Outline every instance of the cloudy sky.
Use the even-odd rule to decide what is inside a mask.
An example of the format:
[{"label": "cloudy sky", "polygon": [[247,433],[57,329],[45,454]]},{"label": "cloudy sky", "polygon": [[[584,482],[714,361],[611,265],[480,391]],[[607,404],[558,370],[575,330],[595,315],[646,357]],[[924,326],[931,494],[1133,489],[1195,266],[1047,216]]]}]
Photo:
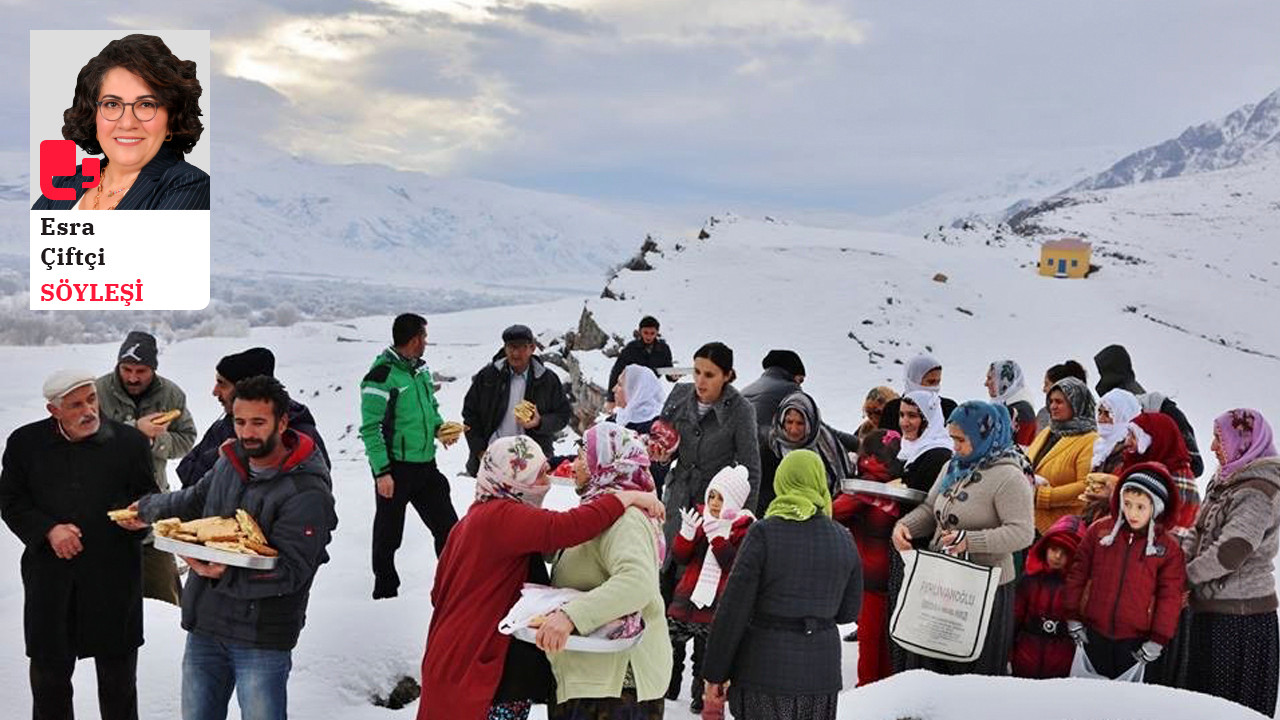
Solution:
[{"label": "cloudy sky", "polygon": [[[0,52],[8,101],[0,109],[0,150],[25,150],[29,29],[177,27],[211,30],[214,72],[212,128],[227,138],[259,141],[325,161],[377,163],[612,200],[818,209],[879,214],[1016,170],[1059,168],[1112,149],[1121,154],[1164,139],[1280,89],[1280,55],[1274,48],[1280,5],[1273,0],[1160,0],[1077,0],[1049,3],[1014,0],[775,0],[274,0],[224,0],[203,4],[134,0],[78,1],[51,14],[43,2],[0,0]],[[219,114],[219,103],[237,103],[236,113]]]}]

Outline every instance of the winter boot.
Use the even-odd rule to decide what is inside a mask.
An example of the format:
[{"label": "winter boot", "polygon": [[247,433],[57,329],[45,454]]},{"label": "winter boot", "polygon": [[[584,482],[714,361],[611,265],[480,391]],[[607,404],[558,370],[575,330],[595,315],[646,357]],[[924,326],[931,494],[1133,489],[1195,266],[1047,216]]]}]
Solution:
[{"label": "winter boot", "polygon": [[672,672],[667,691],[665,697],[669,700],[677,700],[680,693],[685,656],[685,650],[683,645],[673,645],[673,661]]},{"label": "winter boot", "polygon": [[704,706],[704,682],[701,677],[695,676],[692,681],[690,690],[692,698],[690,706],[690,711],[696,715],[701,714]]},{"label": "winter boot", "polygon": [[673,668],[672,675],[665,697],[669,700],[673,701],[678,699],[680,692],[680,687],[682,678],[682,674],[678,668]]}]

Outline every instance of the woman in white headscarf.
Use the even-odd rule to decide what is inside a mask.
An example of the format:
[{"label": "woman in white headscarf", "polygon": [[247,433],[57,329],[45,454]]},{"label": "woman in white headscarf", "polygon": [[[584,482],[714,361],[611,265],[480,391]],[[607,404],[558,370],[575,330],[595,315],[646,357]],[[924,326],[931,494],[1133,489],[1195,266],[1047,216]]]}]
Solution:
[{"label": "woman in white headscarf", "polygon": [[1124,388],[1115,388],[1103,395],[1098,402],[1097,415],[1097,426],[1098,438],[1094,441],[1092,460],[1092,468],[1094,472],[1117,474],[1124,463],[1125,442],[1129,424],[1142,413],[1142,405],[1134,394]]},{"label": "woman in white headscarf", "polygon": [[618,382],[614,388],[616,411],[614,422],[644,435],[654,420],[659,417],[666,398],[666,393],[660,380],[647,366],[632,364],[626,367],[619,376]]},{"label": "woman in white headscarf", "polygon": [[[613,390],[616,409],[614,422],[641,435],[647,435],[661,412],[667,396],[666,390],[663,384],[649,367],[637,364],[630,364],[623,369]],[[662,496],[667,469],[667,464],[655,463],[650,466],[658,497]]]},{"label": "woman in white headscarf", "polygon": [[[917,391],[927,391],[940,395],[940,387],[942,379],[942,363],[930,354],[922,354],[911,359],[906,365],[904,375],[904,394]],[[897,398],[886,403],[882,411],[879,428],[901,432],[899,420],[899,408],[903,398]],[[954,400],[940,396],[941,410],[944,420],[957,405]]]},{"label": "woman in white headscarf", "polygon": [[902,437],[898,458],[902,465],[901,477],[906,487],[928,493],[942,469],[951,458],[954,446],[949,434],[942,414],[941,399],[936,393],[928,391],[914,391],[906,394],[902,400],[899,411],[899,421]]}]

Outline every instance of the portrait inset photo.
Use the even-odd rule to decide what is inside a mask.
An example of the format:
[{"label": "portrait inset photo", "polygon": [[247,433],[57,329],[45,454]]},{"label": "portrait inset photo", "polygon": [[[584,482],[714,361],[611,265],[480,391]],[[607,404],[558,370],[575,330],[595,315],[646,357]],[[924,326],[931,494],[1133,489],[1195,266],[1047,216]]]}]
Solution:
[{"label": "portrait inset photo", "polygon": [[32,210],[209,210],[210,204],[209,147],[209,31],[175,30],[133,33],[113,31],[31,31],[31,176]]}]

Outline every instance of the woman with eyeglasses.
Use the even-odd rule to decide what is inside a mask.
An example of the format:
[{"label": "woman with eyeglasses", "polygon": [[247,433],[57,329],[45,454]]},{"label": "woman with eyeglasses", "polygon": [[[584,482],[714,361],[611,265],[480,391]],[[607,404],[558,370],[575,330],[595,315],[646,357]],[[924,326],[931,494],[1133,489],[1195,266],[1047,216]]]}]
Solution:
[{"label": "woman with eyeglasses", "polygon": [[158,36],[135,34],[111,42],[79,71],[72,105],[64,113],[63,138],[73,141],[89,155],[104,154],[98,186],[86,189],[82,186],[89,178],[79,166],[75,176],[53,178],[53,186],[76,188],[76,200],[53,200],[42,195],[31,208],[35,210],[103,210],[124,209],[209,210],[209,174],[184,160],[198,142],[203,131],[198,101],[203,91],[196,75],[196,62],[177,58]]}]

